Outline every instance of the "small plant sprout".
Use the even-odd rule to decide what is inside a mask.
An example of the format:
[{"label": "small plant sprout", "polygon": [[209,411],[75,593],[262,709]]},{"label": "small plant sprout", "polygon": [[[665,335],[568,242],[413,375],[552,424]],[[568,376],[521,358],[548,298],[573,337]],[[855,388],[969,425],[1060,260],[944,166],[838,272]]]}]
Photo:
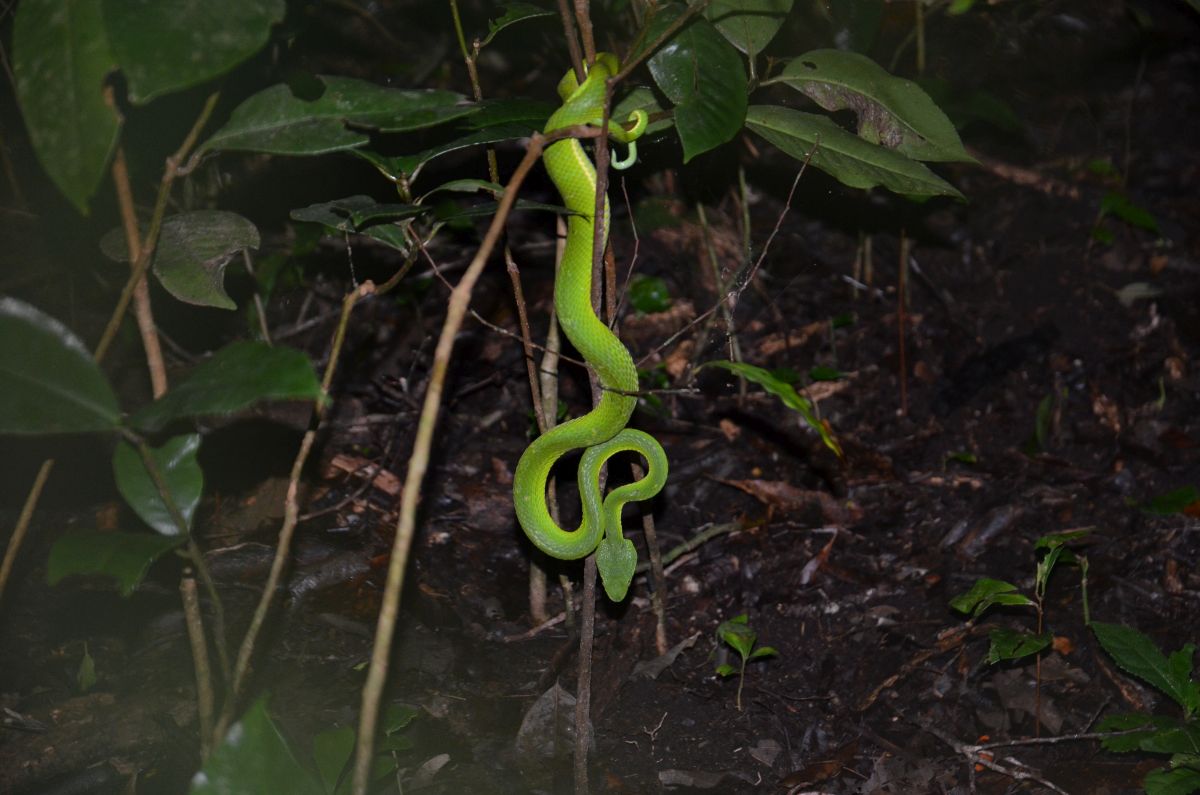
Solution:
[{"label": "small plant sprout", "polygon": [[723,642],[736,651],[740,657],[740,667],[726,662],[718,664],[715,672],[723,678],[738,674],[738,686],[736,698],[736,708],[742,710],[741,698],[746,664],[754,660],[779,655],[778,650],[770,646],[762,646],[755,648],[757,633],[749,626],[747,614],[743,614],[719,624],[716,634],[719,643]]}]

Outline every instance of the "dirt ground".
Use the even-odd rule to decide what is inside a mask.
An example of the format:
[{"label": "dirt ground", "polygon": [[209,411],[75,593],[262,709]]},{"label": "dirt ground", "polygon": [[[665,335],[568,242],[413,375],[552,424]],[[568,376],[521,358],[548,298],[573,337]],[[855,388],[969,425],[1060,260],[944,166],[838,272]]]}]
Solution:
[{"label": "dirt ground", "polygon": [[[1140,629],[1167,651],[1200,639],[1200,538],[1197,512],[1157,515],[1144,509],[1156,497],[1200,480],[1200,18],[1181,3],[1143,3],[1153,28],[1139,31],[1125,3],[1053,2],[1032,13],[1020,2],[929,28],[930,72],[955,73],[1011,105],[1023,129],[1009,132],[976,122],[963,135],[980,164],[940,169],[970,200],[914,206],[890,195],[854,193],[809,170],[786,214],[783,206],[797,165],[757,141],[737,147],[748,170],[754,255],[779,231],[731,316],[675,334],[718,300],[708,251],[728,273],[743,257],[730,154],[705,157],[696,173],[629,185],[638,240],[621,206],[614,224],[616,260],[667,282],[673,305],[661,314],[623,316],[621,335],[663,388],[633,419],[663,442],[673,470],[652,514],[663,550],[717,527],[715,536],[667,565],[667,660],[658,655],[648,579],[639,575],[626,604],[600,606],[594,651],[592,790],[616,793],[1132,793],[1162,758],[1112,754],[1086,738],[997,749],[1005,774],[969,764],[960,747],[984,741],[1089,733],[1111,711],[1170,709],[1162,696],[1120,673],[1084,625],[1079,569],[1063,566],[1049,583],[1045,620],[1056,641],[1041,659],[1039,689],[1033,662],[987,664],[990,628],[1034,629],[1032,610],[994,611],[971,623],[948,604],[985,575],[1032,589],[1038,537],[1085,527],[1090,615]],[[532,426],[521,345],[491,326],[470,320],[458,343],[409,572],[388,700],[416,707],[405,793],[569,793],[576,641],[561,620],[534,626],[527,601],[530,550],[511,514],[511,475]],[[196,764],[192,670],[170,562],[128,601],[89,581],[44,585],[46,550],[59,532],[121,510],[84,464],[66,474],[73,493],[46,507],[0,618],[0,705],[42,722],[45,732],[0,731],[0,792],[117,792],[130,768],[142,770],[138,793],[180,792]],[[327,727],[354,724],[403,477],[447,291],[426,275],[427,289],[366,305],[353,322],[350,348],[309,488],[295,565],[255,683],[298,748]],[[198,526],[235,627],[244,624],[269,561],[289,459],[301,429],[286,411],[212,428],[204,452],[209,491]],[[833,368],[841,378],[813,383],[809,391],[846,453],[841,460],[781,401],[714,368],[688,380],[689,364],[729,357],[733,339],[743,360],[767,368]],[[524,214],[510,225],[537,333],[545,333],[553,246],[546,216]],[[737,677],[718,678],[717,625],[740,614],[779,655],[749,664],[737,710]],[[476,292],[475,311],[505,332],[517,329],[507,277],[498,261]],[[331,319],[343,287],[323,276],[272,308],[283,331],[305,299]],[[1158,234],[1099,211],[1103,197],[1118,190],[1156,218]],[[430,254],[453,276],[473,251],[468,235],[443,240]],[[30,477],[24,464],[6,463],[5,528]],[[331,325],[326,321],[285,339],[321,360]],[[587,406],[587,378],[566,368],[561,396],[573,414]],[[78,696],[74,678],[84,641],[97,666],[97,687]],[[389,268],[365,243],[352,254],[360,279]],[[666,143],[644,148],[650,171],[675,156]],[[325,254],[344,279],[345,241],[327,241]],[[561,498],[567,518],[578,510],[566,467]],[[450,761],[415,783],[418,767],[443,753]],[[23,443],[10,449],[32,462],[41,448]],[[551,588],[549,616],[562,611],[562,594]],[[552,575],[581,569],[543,560]]]}]

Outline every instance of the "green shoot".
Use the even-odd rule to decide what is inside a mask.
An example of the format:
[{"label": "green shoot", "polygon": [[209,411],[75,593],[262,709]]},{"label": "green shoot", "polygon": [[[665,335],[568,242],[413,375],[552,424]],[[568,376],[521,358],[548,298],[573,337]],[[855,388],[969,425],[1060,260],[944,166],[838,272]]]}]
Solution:
[{"label": "green shoot", "polygon": [[755,647],[757,633],[749,626],[747,614],[742,614],[719,625],[716,632],[718,642],[723,642],[735,650],[740,656],[740,666],[736,667],[729,663],[722,663],[717,666],[716,673],[722,677],[729,677],[736,673],[738,677],[738,687],[736,697],[736,705],[738,712],[742,710],[742,693],[746,664],[751,661],[771,656],[779,656],[779,651],[770,646]]}]

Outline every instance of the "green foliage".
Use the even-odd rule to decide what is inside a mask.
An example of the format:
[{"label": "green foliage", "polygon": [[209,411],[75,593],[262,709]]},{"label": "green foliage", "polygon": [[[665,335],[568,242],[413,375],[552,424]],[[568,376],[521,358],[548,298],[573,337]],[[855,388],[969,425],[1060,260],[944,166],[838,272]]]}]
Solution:
[{"label": "green foliage", "polygon": [[81,660],[76,675],[76,683],[78,692],[85,693],[91,690],[95,685],[97,681],[94,658],[91,656],[87,642],[85,641]]},{"label": "green foliage", "polygon": [[1130,627],[1093,621],[1091,626],[1101,645],[1121,669],[1159,690],[1176,702],[1183,712],[1182,720],[1168,716],[1136,714],[1115,714],[1107,717],[1097,726],[1100,732],[1133,732],[1103,739],[1105,749],[1118,752],[1139,751],[1170,755],[1170,766],[1151,772],[1143,782],[1148,795],[1182,795],[1200,790],[1200,683],[1193,676],[1193,661],[1197,646],[1190,643],[1168,656],[1164,655],[1147,636]]},{"label": "green foliage", "polygon": [[629,290],[630,303],[634,309],[643,314],[662,312],[670,308],[672,301],[666,282],[659,277],[639,276],[631,282]]},{"label": "green foliage", "polygon": [[0,380],[5,384],[0,390],[0,434],[47,434],[115,430],[121,420],[116,398],[109,384],[80,340],[62,324],[30,305],[12,298],[0,297]]},{"label": "green foliage", "polygon": [[841,457],[842,451],[838,442],[824,422],[819,419],[811,402],[797,393],[793,386],[765,369],[741,362],[713,361],[701,366],[713,366],[720,367],[761,386],[769,392],[777,397],[789,408],[799,412],[806,423],[818,433],[826,447]]},{"label": "green foliage", "polygon": [[316,777],[300,765],[294,753],[266,712],[266,698],[259,698],[229,730],[223,743],[215,749],[201,770],[193,777],[189,792],[193,795],[258,795],[269,792],[288,793],[292,795],[321,795],[325,792]]},{"label": "green foliage", "polygon": [[777,649],[770,646],[755,647],[757,640],[757,633],[748,625],[748,616],[743,614],[721,623],[716,630],[717,640],[726,644],[738,653],[740,660],[740,666],[735,668],[732,664],[724,663],[717,665],[716,672],[719,676],[726,677],[738,674],[739,682],[736,699],[736,707],[740,712],[742,708],[741,696],[746,664],[751,661],[780,655]]},{"label": "green foliage", "polygon": [[504,12],[501,16],[489,22],[488,34],[479,44],[480,48],[488,45],[498,33],[510,26],[522,21],[544,17],[552,17],[556,15],[552,12],[527,2],[511,2],[503,4]]},{"label": "green foliage", "polygon": [[178,526],[138,452],[127,440],[119,442],[113,455],[113,468],[117,487],[126,502],[150,527],[163,536],[182,536],[190,532],[192,518],[199,503],[203,487],[203,474],[196,457],[201,441],[200,435],[193,433],[172,438],[159,448],[149,451],[166,486],[173,504],[187,525],[184,529]]},{"label": "green foliage", "polygon": [[85,531],[70,532],[57,540],[51,550],[47,564],[47,582],[53,586],[69,575],[97,575],[114,581],[122,596],[129,597],[144,578],[151,564],[165,553],[182,543],[183,539],[179,537],[159,536],[142,533]]},{"label": "green foliage", "polygon": [[793,5],[793,0],[712,0],[703,13],[725,38],[750,59],[751,63],[775,36]]},{"label": "green foliage", "polygon": [[1146,513],[1164,515],[1183,514],[1196,507],[1200,500],[1200,490],[1193,486],[1187,485],[1163,494],[1157,495],[1142,507]]}]

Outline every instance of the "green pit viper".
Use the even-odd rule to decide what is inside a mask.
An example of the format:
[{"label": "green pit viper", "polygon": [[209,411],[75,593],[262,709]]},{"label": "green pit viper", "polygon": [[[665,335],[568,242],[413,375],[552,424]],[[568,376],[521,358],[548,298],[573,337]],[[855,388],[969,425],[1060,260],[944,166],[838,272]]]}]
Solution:
[{"label": "green pit viper", "polygon": [[[520,458],[514,476],[514,505],[518,520],[530,541],[547,555],[570,561],[597,552],[597,565],[608,597],[619,602],[625,597],[636,568],[637,554],[634,544],[622,534],[621,513],[625,503],[653,498],[667,480],[668,462],[660,443],[646,433],[625,427],[636,407],[637,372],[629,351],[595,313],[591,301],[596,172],[578,139],[566,138],[551,144],[542,155],[546,168],[571,215],[567,217],[568,235],[553,294],[558,320],[568,339],[596,372],[604,393],[591,412],[554,428],[533,441]],[[577,125],[602,126],[606,81],[619,70],[614,55],[602,52],[590,68],[582,85],[570,70],[557,86],[563,104],[546,123],[546,133]],[[560,528],[548,512],[545,484],[556,460],[577,448],[584,450],[577,474],[584,517],[575,532]],[[610,456],[623,451],[636,451],[647,459],[647,473],[641,480],[615,488],[601,500],[599,471]],[[629,146],[629,157],[612,165],[622,169],[636,160],[635,139],[644,132],[648,118],[643,110],[629,116],[634,125],[629,131],[612,121],[609,136]],[[604,227],[607,232],[610,205],[604,200]]]}]

